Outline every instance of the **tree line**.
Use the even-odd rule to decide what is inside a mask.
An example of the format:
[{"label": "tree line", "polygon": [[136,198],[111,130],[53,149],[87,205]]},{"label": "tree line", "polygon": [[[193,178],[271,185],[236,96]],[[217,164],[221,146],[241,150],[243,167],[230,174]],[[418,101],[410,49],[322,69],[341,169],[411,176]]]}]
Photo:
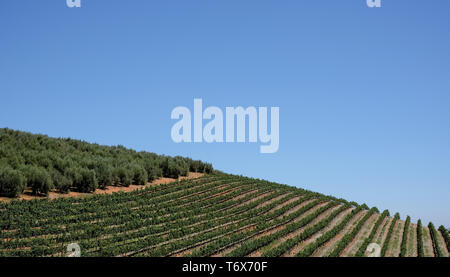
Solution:
[{"label": "tree line", "polygon": [[120,146],[103,146],[69,138],[53,138],[43,135],[39,135],[2,128],[0,132],[0,196],[16,197],[23,192],[25,188],[30,188],[34,194],[47,195],[53,188],[62,193],[67,193],[72,190],[83,192],[92,192],[99,188],[104,188],[111,185],[119,186],[142,185],[161,177],[177,178],[181,176],[187,176],[189,172],[213,173],[213,168],[211,164],[182,157],[169,157],[143,151],[139,152]]}]

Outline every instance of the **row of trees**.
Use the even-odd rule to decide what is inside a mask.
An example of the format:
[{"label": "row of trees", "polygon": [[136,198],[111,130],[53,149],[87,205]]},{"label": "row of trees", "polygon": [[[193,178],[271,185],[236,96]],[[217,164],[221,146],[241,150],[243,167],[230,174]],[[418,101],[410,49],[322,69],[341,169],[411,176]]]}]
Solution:
[{"label": "row of trees", "polygon": [[121,146],[102,146],[72,139],[57,139],[42,135],[38,135],[6,129],[0,129],[0,196],[16,197],[27,187],[31,188],[34,194],[46,194],[53,189],[66,194],[70,190],[76,190],[82,192],[91,192],[98,188],[104,188],[109,185],[124,186],[129,186],[130,184],[143,185],[160,177],[178,178],[180,176],[187,176],[189,172],[213,173],[213,168],[211,164],[182,157],[169,157],[146,152],[137,152]]}]

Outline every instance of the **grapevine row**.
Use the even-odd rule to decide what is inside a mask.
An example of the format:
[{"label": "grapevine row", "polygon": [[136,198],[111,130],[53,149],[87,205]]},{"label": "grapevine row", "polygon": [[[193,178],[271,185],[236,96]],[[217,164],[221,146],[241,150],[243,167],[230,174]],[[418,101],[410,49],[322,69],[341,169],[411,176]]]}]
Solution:
[{"label": "grapevine row", "polygon": [[355,228],[349,233],[344,236],[339,242],[336,248],[331,252],[329,256],[332,257],[338,257],[351,241],[354,239],[365,223],[371,216],[377,212],[377,208],[372,208],[359,222]]},{"label": "grapevine row", "polygon": [[400,217],[399,213],[396,213],[394,217],[388,230],[388,232],[385,240],[381,251],[381,257],[385,257],[387,250],[389,246],[392,235],[397,222],[400,218]]}]

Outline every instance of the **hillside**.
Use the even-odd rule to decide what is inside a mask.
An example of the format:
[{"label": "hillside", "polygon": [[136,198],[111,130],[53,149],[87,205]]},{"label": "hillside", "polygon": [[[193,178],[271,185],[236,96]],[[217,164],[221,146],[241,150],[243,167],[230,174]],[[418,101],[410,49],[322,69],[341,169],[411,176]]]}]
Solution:
[{"label": "hillside", "polygon": [[[183,158],[169,158],[143,152],[139,153],[120,147],[105,147],[67,139],[55,139],[2,129],[0,136],[0,180],[5,184],[5,172],[13,172],[23,180],[23,187],[31,184],[24,166],[32,166],[48,175],[50,187],[54,190],[59,186],[53,177],[54,171],[69,179],[70,175],[55,166],[59,158],[77,165],[66,167],[89,172],[94,176],[94,185],[98,186],[97,176],[103,171],[96,171],[107,163],[111,168],[112,182],[105,184],[121,187],[135,182],[132,176],[129,184],[120,182],[120,176],[114,173],[121,167],[128,175],[132,167],[140,167],[146,172],[147,158],[152,170],[159,170],[161,174],[148,174],[142,185],[131,191],[108,194],[91,194],[85,197],[69,197],[50,200],[46,198],[37,200],[0,202],[0,256],[67,256],[67,246],[76,242],[80,247],[82,256],[122,256],[143,257],[178,256],[251,257],[367,256],[366,249],[370,243],[378,243],[382,256],[396,257],[437,256],[449,257],[449,233],[442,225],[437,231],[434,225],[413,224],[408,218],[404,222],[397,213],[392,217],[387,210],[381,213],[378,209],[309,191],[266,181],[214,172],[208,164]],[[147,185],[167,172],[167,160],[182,166],[186,171],[200,168],[195,165],[203,165],[201,177]],[[68,190],[78,190],[76,177]],[[130,168],[126,167],[125,160],[135,165]],[[43,163],[41,158],[47,158],[51,162]],[[32,159],[37,154],[40,159]]]},{"label": "hillside", "polygon": [[48,195],[50,191],[55,190],[61,193],[67,193],[71,191],[75,191],[87,193],[92,192],[99,188],[103,189],[111,185],[127,187],[132,184],[139,185],[144,185],[160,177],[178,178],[180,176],[187,176],[189,171],[193,172],[210,173],[214,170],[211,165],[203,162],[181,157],[168,157],[146,152],[137,152],[121,146],[102,146],[68,138],[64,139],[57,139],[42,135],[38,135],[6,129],[0,129],[0,196],[16,197],[23,193],[26,188],[31,189],[33,195]]}]

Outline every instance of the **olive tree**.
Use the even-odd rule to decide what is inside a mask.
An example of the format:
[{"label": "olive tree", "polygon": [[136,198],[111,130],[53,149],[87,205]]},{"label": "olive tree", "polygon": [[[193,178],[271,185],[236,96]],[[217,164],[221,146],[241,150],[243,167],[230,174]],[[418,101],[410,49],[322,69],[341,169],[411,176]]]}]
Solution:
[{"label": "olive tree", "polygon": [[34,166],[27,166],[23,167],[23,169],[24,174],[25,174],[27,186],[31,188],[34,195],[35,194],[36,195],[40,193],[45,195],[49,195],[48,194],[53,187],[52,181],[50,176],[47,171],[43,168]]},{"label": "olive tree", "polygon": [[26,180],[22,173],[18,170],[14,170],[8,167],[0,168],[0,195],[8,197],[16,197],[24,191]]}]

